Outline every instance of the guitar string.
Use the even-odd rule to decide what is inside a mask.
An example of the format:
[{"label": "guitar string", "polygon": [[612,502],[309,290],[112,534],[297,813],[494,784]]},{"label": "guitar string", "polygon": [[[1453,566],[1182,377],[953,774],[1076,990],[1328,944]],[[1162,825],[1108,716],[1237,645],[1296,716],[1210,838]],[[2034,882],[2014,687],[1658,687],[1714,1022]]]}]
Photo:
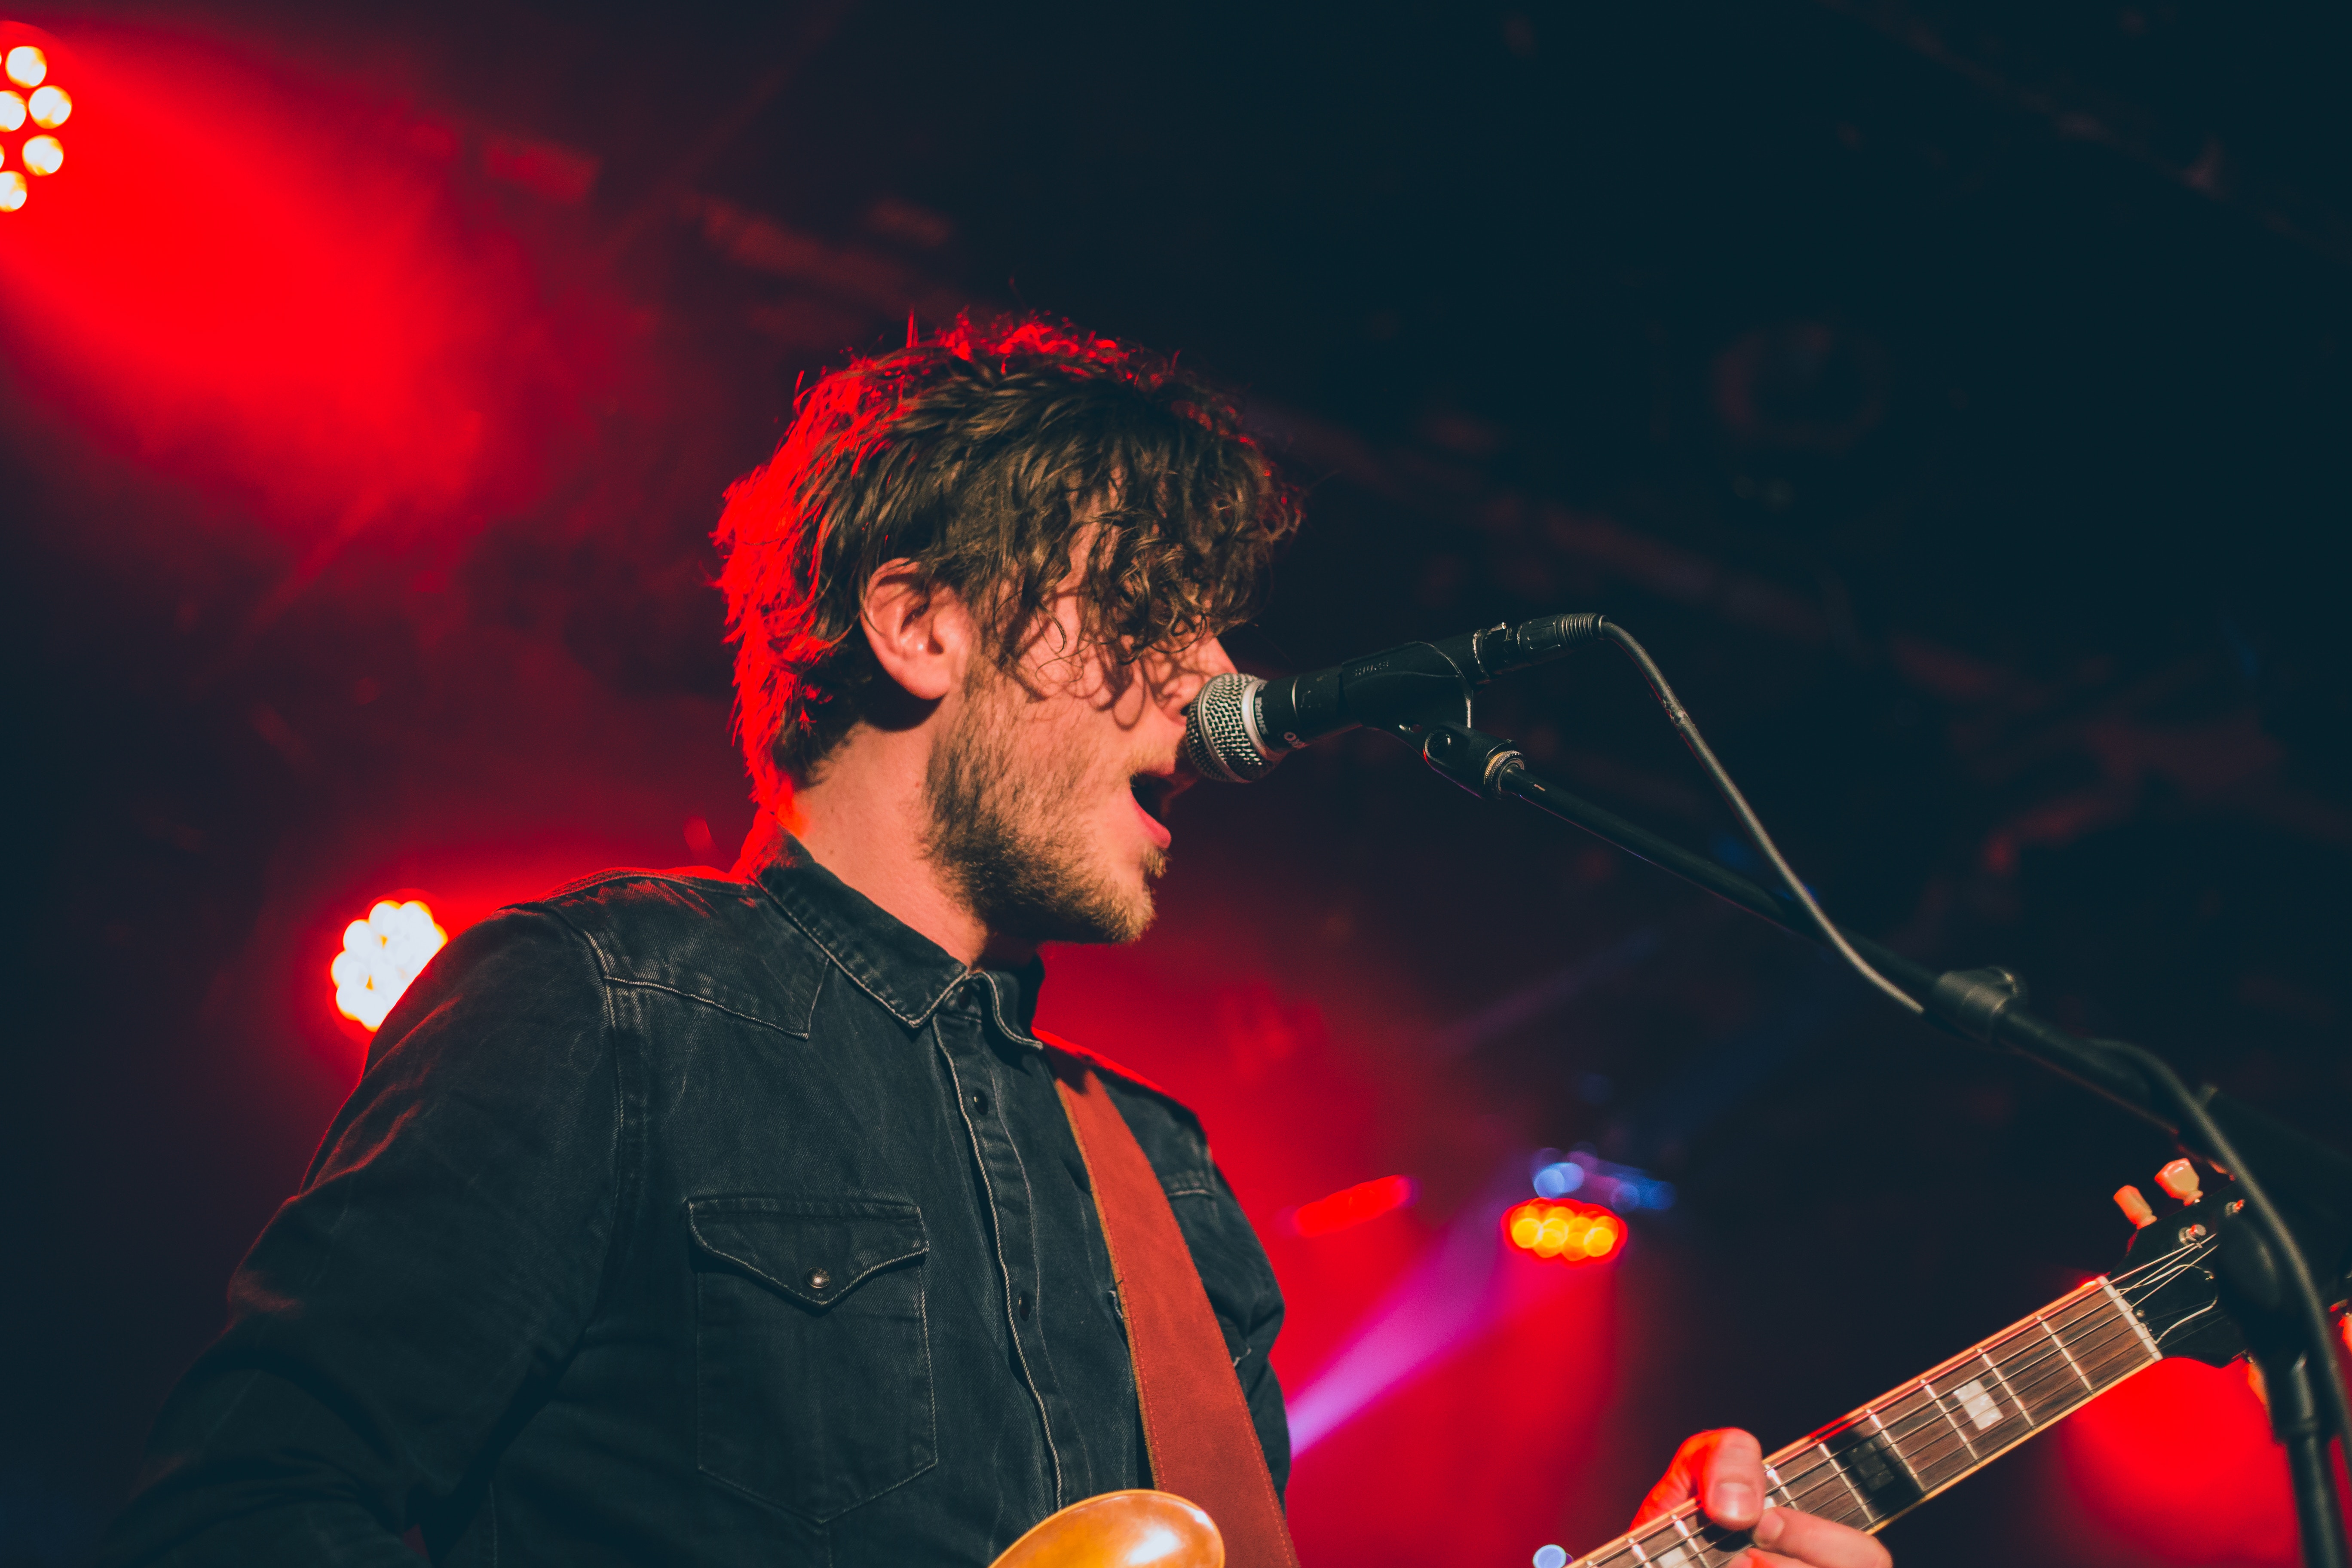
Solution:
[{"label": "guitar string", "polygon": [[[1920,1491],[1932,1491],[1958,1480],[1990,1460],[1979,1458],[1959,1433],[1947,1423],[1929,1442],[1916,1449],[1895,1448],[1896,1457]],[[1827,1477],[1832,1467],[1824,1462],[1783,1487],[1791,1506],[1839,1519],[1843,1522],[1867,1526],[1884,1516],[1856,1495],[1845,1474]],[[2052,1379],[2035,1379],[2023,1397],[2040,1405]],[[2068,1400],[2069,1409],[2088,1400],[2088,1390]],[[2049,1423],[2048,1417],[2039,1422],[2027,1419],[2028,1434]],[[1935,1423],[1936,1415],[1922,1412],[1919,1422]],[[1950,1462],[1965,1455],[1965,1461],[1956,1468]],[[2027,1406],[2020,1405],[2020,1414],[2006,1419],[2020,1419]],[[2079,1391],[2069,1387],[2070,1396]]]},{"label": "guitar string", "polygon": [[[1924,1397],[1927,1402],[1923,1408],[1897,1418],[1902,1430],[1889,1429],[1886,1435],[1897,1439],[1927,1420],[1931,1414],[1941,1415],[1937,1396],[1928,1394],[1928,1387],[1942,1368],[1926,1374],[1857,1414],[1852,1423],[1828,1427],[1816,1442],[1839,1435],[1867,1414],[1881,1413],[1909,1399]],[[2100,1357],[2111,1344],[2120,1340],[2130,1325],[2111,1318],[2103,1321],[2093,1333],[2065,1347],[2070,1351]],[[1994,1359],[2005,1376],[2029,1376],[2044,1368],[2054,1370],[2062,1355],[2056,1348],[2049,1348],[2027,1358]],[[2024,1337],[2029,1331],[2021,1330],[2001,1339],[1990,1341],[1946,1365],[1963,1363],[1976,1354],[1992,1352]],[[1822,1467],[1817,1465],[1795,1473],[1800,1477],[1809,1476]],[[2053,1327],[2071,1331],[2080,1325],[2070,1323]]]},{"label": "guitar string", "polygon": [[[1783,1494],[1793,1507],[1866,1529],[1886,1517],[1863,1493],[1842,1467],[1824,1461],[1784,1481]],[[1911,1479],[1923,1492],[1937,1490],[1964,1478],[1988,1461],[1978,1458],[1954,1428],[1937,1432],[1935,1440],[1919,1452],[1895,1451]],[[2073,1381],[2071,1373],[2058,1373],[2053,1365],[2050,1375],[2030,1379],[2019,1415],[2037,1406],[2049,1410],[2045,1399],[2054,1380]],[[2084,1402],[2099,1389],[2077,1390],[2070,1385],[2064,1405],[2039,1421],[2028,1420],[2027,1436]],[[2092,1360],[2093,1372],[2104,1380],[2119,1358],[2108,1355]],[[1906,1424],[1914,1434],[1922,1423],[1937,1423],[1941,1412],[1922,1409],[1916,1420]],[[1950,1462],[1965,1451],[1969,1461],[1954,1468]]]},{"label": "guitar string", "polygon": [[[1923,1381],[1864,1411],[1874,1415],[1909,1399],[1921,1399],[1921,1407],[1883,1426],[1878,1435],[1887,1437],[1900,1459],[1911,1464],[1916,1457],[1902,1450],[1901,1443],[1923,1427],[1943,1424],[1936,1441],[1949,1437],[1967,1445],[1953,1416],[1941,1406],[1942,1395],[1930,1394]],[[2091,1364],[2091,1373],[2105,1373],[2125,1358],[2105,1353],[2121,1344],[2137,1342],[2127,1323],[2110,1322],[2066,1349]],[[2055,1380],[2061,1355],[2053,1348],[2003,1372],[2013,1383],[2021,1376],[2030,1383],[2029,1395],[2037,1397]],[[1842,1485],[1845,1472],[1832,1458],[1822,1458],[1783,1479],[1781,1490],[1793,1497],[1801,1482],[1809,1499],[1829,1484],[1812,1479],[1834,1470]],[[1918,1468],[1927,1468],[1950,1455],[1950,1449],[1938,1453],[1925,1450],[1916,1458]],[[2047,1422],[2033,1422],[2026,1398],[2013,1393],[2009,1402],[2037,1429]],[[1830,1430],[1817,1443],[1861,1426],[1860,1417]],[[2082,1390],[2084,1400],[2104,1390],[2103,1386]]]},{"label": "guitar string", "polygon": [[[1632,1568],[1648,1550],[1654,1562],[1677,1548],[1699,1553],[1694,1568],[1722,1568],[1748,1548],[1745,1543],[1717,1546],[1698,1534],[1684,1535],[1670,1516],[1596,1550],[1595,1553],[1580,1560],[1577,1568]],[[1794,1508],[1852,1526],[1867,1526],[1879,1521],[1840,1467],[1827,1460],[1784,1479],[1780,1489]],[[1927,1490],[1958,1479],[1989,1460],[1980,1461],[1949,1476],[1930,1480],[1929,1477],[1948,1452],[1916,1461],[1905,1455],[1907,1468],[1915,1463],[1914,1476]],[[2038,1377],[2017,1403],[2021,1413],[2038,1401],[2049,1379]],[[2116,1358],[2095,1359],[2094,1371],[2104,1373]],[[2102,1389],[2086,1390],[2062,1415]],[[2028,1422],[2032,1431],[2050,1422]],[[2040,1358],[2054,1365],[2055,1356]],[[2088,1343],[2079,1347],[2090,1354]]]},{"label": "guitar string", "polygon": [[[1939,1402],[1947,1396],[1929,1392],[1933,1382],[1981,1355],[1992,1364],[2000,1380],[2011,1383],[2011,1401],[2035,1427],[2030,1411],[2046,1389],[2062,1354],[2080,1350],[2085,1357],[2101,1357],[2097,1369],[2104,1375],[2111,1364],[2105,1355],[2131,1326],[2129,1319],[2105,1315],[2116,1311],[2116,1302],[2103,1291],[2088,1292],[1971,1348],[1871,1405],[1846,1423],[1827,1429],[1817,1442],[1848,1430],[1866,1415],[1882,1416],[1881,1428],[1907,1463],[1914,1456],[1901,1453],[1900,1445],[1923,1426],[1940,1421],[1966,1446],[1954,1419]],[[2137,1290],[2164,1272],[2181,1269],[2185,1253],[2202,1257],[2210,1243],[2159,1258],[2106,1282]],[[2011,1347],[2045,1328],[2049,1331],[2034,1346],[2038,1353],[2020,1359]],[[1790,1482],[1810,1482],[1832,1463],[1824,1459],[1794,1473]],[[1910,1400],[1920,1400],[1920,1407],[1887,1425],[1883,1414]],[[2075,1344],[2064,1341],[2096,1313],[2097,1331]],[[1950,1455],[1930,1452],[1919,1463],[1932,1467]],[[2014,1385],[2021,1381],[2029,1385],[2021,1395]]]},{"label": "guitar string", "polygon": [[[1855,1493],[1846,1471],[1832,1458],[1825,1458],[1782,1478],[1779,1489],[1801,1510],[1831,1518],[1829,1510],[1813,1505],[1822,1492],[1850,1506],[1838,1511],[1870,1523],[1870,1514]],[[1960,1438],[1956,1426],[1925,1385],[1936,1375],[1932,1373],[1905,1391],[1864,1410],[1877,1412],[1909,1398],[1925,1397],[1925,1406],[1882,1431],[1908,1468],[1914,1457],[1903,1453],[1898,1444],[1911,1432],[1940,1417],[1952,1438]],[[2027,1413],[2053,1378],[2033,1375],[2043,1368],[2053,1374],[2061,1357],[2055,1349],[2002,1369],[2013,1390],[2011,1403],[2035,1431],[2049,1421],[2035,1422]],[[2095,1372],[2104,1374],[2121,1358],[2102,1353],[2124,1339],[2131,1325],[2111,1318],[2105,1321],[2095,1333],[2068,1347],[2090,1359]],[[1685,1540],[1674,1527],[1674,1516],[1668,1515],[1639,1531],[1631,1532],[1596,1550],[1603,1552],[1620,1545],[1630,1549],[1661,1535],[1674,1534],[1678,1543],[1701,1548],[1711,1554],[1718,1550],[1695,1539]],[[2025,1335],[2030,1330],[2021,1328],[1977,1347],[1979,1352],[1988,1352]],[[2102,1297],[2087,1297],[2068,1307],[2114,1307],[2114,1303]],[[1929,1469],[1952,1451],[1923,1457],[1916,1461],[1919,1470]],[[1605,1559],[1595,1556],[1579,1559],[1579,1568],[1605,1568]],[[1821,1441],[1852,1429],[1858,1420],[1832,1429]],[[2023,1396],[2014,1393],[2016,1380],[2022,1377],[2031,1384]],[[1746,1547],[1728,1548],[1719,1561],[1726,1563]],[[2083,1391],[2082,1403],[2105,1388],[2094,1387]],[[1978,1352],[1970,1352],[1955,1360],[1963,1362]],[[1915,1479],[1922,1479],[1915,1469]]]},{"label": "guitar string", "polygon": [[[1948,1439],[1969,1449],[1969,1439],[1946,1405],[1951,1392],[1935,1392],[1932,1373],[1866,1410],[1879,1418],[1879,1433],[1895,1446],[1895,1453],[1918,1469],[1930,1469],[1953,1456],[1951,1447],[1935,1448]],[[2042,1427],[2032,1413],[2053,1386],[2078,1377],[2074,1363],[2061,1369],[2062,1355],[2053,1349],[2033,1355],[1993,1363],[2009,1388],[2009,1404],[2032,1427]],[[2101,1376],[2123,1358],[2110,1353],[2126,1342],[2129,1324],[2106,1321],[2093,1334],[2067,1346],[2067,1355],[2079,1352]],[[1902,1447],[1924,1428],[1933,1433],[1933,1442],[1912,1453]],[[1794,1474],[1794,1479],[1809,1479],[1831,1464],[1826,1459]],[[1886,1421],[1886,1412],[1915,1400],[1915,1408]],[[1859,1416],[1844,1426],[1827,1435],[1833,1437],[1862,1424]],[[2084,1399],[2104,1390],[2090,1386],[2081,1390]],[[1990,1343],[1985,1352],[1998,1349]]]},{"label": "guitar string", "polygon": [[[1948,1425],[1951,1419],[1935,1402],[1943,1396],[1927,1394],[1928,1385],[1939,1376],[1981,1354],[1991,1360],[2002,1378],[2011,1380],[2053,1365],[2061,1352],[2047,1348],[2030,1359],[2019,1361],[1997,1354],[2005,1347],[2032,1334],[2037,1328],[2048,1327],[2053,1338],[2078,1326],[2087,1316],[2100,1309],[2116,1312],[2117,1304],[2102,1292],[2083,1295],[1973,1347],[1873,1405],[1864,1407],[1864,1414],[1879,1414],[1909,1398],[1927,1396],[1927,1407],[1901,1419],[1911,1430],[1928,1420],[1930,1414],[1940,1415]],[[2200,1257],[2211,1247],[2209,1242],[2155,1261],[2106,1281],[2136,1289],[2150,1281],[2132,1279],[2135,1275],[2183,1267],[2181,1254],[2192,1252]],[[2120,1337],[2116,1325],[2130,1329],[2130,1320],[2119,1317],[2101,1317],[2097,1332],[2079,1343],[2065,1348],[2095,1354]],[[1827,1466],[1827,1460],[1797,1473],[1799,1479],[1813,1476]],[[1850,1429],[1851,1423],[1825,1430],[1824,1438]],[[2027,1407],[2012,1392],[2011,1402],[2023,1413]],[[1898,1440],[1908,1433],[1889,1429],[1886,1435]],[[2038,1394],[2043,1384],[2038,1379],[2033,1386]]]},{"label": "guitar string", "polygon": [[[2031,1412],[2053,1380],[2062,1355],[2078,1382],[2091,1380],[2071,1353],[2079,1350],[2102,1377],[2125,1357],[2105,1354],[2126,1337],[2138,1341],[2129,1318],[2102,1317],[2096,1332],[2072,1345],[2060,1337],[2102,1308],[2119,1314],[2124,1309],[2103,1290],[2087,1290],[1972,1348],[1914,1381],[1908,1387],[1863,1409],[1863,1415],[1875,1415],[1911,1398],[1923,1399],[1922,1408],[1879,1430],[1916,1480],[1957,1450],[1924,1454],[1916,1461],[1899,1447],[1906,1436],[1937,1418],[1948,1428],[1935,1440],[1957,1439],[1965,1450],[1970,1445],[1929,1384],[1941,1373],[1983,1354],[2007,1386],[2018,1415],[2036,1432],[2113,1385],[2111,1382],[2082,1389],[2082,1397],[2053,1417],[2036,1421]],[[1781,1479],[1779,1490],[1794,1500],[1802,1489],[1801,1511],[1819,1511],[1809,1505],[1835,1480],[1836,1495],[1861,1510],[1857,1516],[1867,1524],[1870,1516],[1843,1467],[1830,1457]],[[2097,1282],[2122,1290],[2155,1286],[2158,1274],[2178,1274],[2209,1253],[2218,1242],[2208,1238]],[[1596,1549],[1596,1554],[1622,1546],[1639,1558],[1638,1543],[1672,1532],[1679,1542],[1712,1555],[1719,1550],[1675,1531],[1672,1514]],[[2022,1362],[2006,1360],[1993,1353],[2038,1330],[2048,1329],[2051,1347]],[[1818,1443],[1853,1428],[1861,1415],[1827,1430]],[[1606,1568],[1598,1554],[1578,1559],[1572,1568]],[[1727,1548],[1719,1562],[1727,1563],[1746,1547]],[[1973,1464],[1940,1484],[1959,1479],[1977,1467]]]},{"label": "guitar string", "polygon": [[[1846,1471],[1832,1458],[1822,1458],[1780,1478],[1780,1489],[1800,1510],[1830,1515],[1832,1510],[1821,1507],[1820,1499],[1826,1494],[1843,1513],[1860,1506]],[[2105,1353],[2118,1342],[2128,1327],[2110,1319],[2102,1324],[2098,1332],[2074,1344],[2101,1374],[2106,1372],[2117,1358]],[[2052,1351],[2009,1369],[2030,1384],[2025,1398],[2038,1403],[2052,1377],[2033,1374],[2042,1368],[2054,1374],[2061,1358]],[[1931,1399],[1921,1409],[1903,1418],[1886,1434],[1898,1444],[1906,1435],[1942,1415]],[[1621,1539],[1629,1544],[1675,1531],[1671,1516]],[[1926,1395],[1925,1386],[1916,1385],[1869,1409],[1882,1409],[1906,1399]],[[2097,1297],[2073,1305],[2111,1305]],[[2022,1412],[2032,1407],[2014,1395],[2011,1401]],[[1852,1426],[1833,1428],[1824,1436],[1833,1436]],[[1921,1462],[1929,1467],[1945,1455]],[[1867,1511],[1853,1515],[1868,1523]],[[1982,1348],[1990,1349],[2004,1342],[1995,1340]],[[2099,1389],[2084,1390],[2084,1399]],[[2005,1338],[2021,1337],[2022,1330]]]},{"label": "guitar string", "polygon": [[[1748,1548],[1745,1543],[1721,1546],[1675,1529],[1673,1514],[1602,1546],[1570,1568],[1622,1568],[1667,1556],[1675,1546],[1698,1555],[1691,1568],[1723,1568]],[[1866,1526],[1877,1521],[1844,1471],[1833,1459],[1825,1459],[1783,1479],[1779,1489],[1799,1510],[1849,1525]],[[2112,1320],[2095,1335],[2074,1347],[2091,1358],[2094,1373],[2104,1373],[2120,1358],[2098,1354],[2094,1343],[2111,1345],[2120,1337]],[[1921,1459],[1913,1469],[1912,1457],[1896,1448],[1923,1490],[1960,1479],[1985,1460],[1944,1479],[1943,1483],[1928,1480],[1926,1474],[1941,1458]],[[2031,1378],[2032,1387],[2011,1400],[2022,1416],[2051,1379],[2045,1376]],[[2022,1374],[2043,1366],[2054,1371],[2058,1356],[2047,1352],[2017,1370]],[[1882,1408],[1901,1399],[1926,1394],[1925,1387],[1916,1386],[1907,1393],[1869,1409]],[[2062,1415],[2105,1388],[2088,1388]],[[1928,1410],[1906,1418],[1913,1428],[1930,1418]],[[1644,1547],[1664,1547],[1654,1555],[1645,1555]],[[2033,1431],[2050,1423],[2028,1421]],[[1824,1494],[1831,1500],[1827,1506],[1820,1500]],[[1883,1435],[1896,1437],[1890,1427]]]}]

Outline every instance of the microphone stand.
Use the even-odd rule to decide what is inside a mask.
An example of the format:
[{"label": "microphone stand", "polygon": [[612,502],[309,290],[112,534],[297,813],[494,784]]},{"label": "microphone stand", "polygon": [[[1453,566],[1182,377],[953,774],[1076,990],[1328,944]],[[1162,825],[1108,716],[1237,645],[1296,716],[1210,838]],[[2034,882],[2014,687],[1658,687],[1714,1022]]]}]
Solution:
[{"label": "microphone stand", "polygon": [[[2192,1093],[2161,1058],[2126,1042],[2076,1037],[2030,1010],[2023,983],[2003,969],[1935,972],[1855,932],[1838,928],[1847,944],[1917,1003],[1928,1022],[1950,1035],[2020,1055],[2097,1093],[2207,1159],[2234,1178],[2269,1237],[2242,1230],[2248,1245],[2222,1251],[2222,1275],[2263,1371],[2274,1431],[2287,1452],[2306,1568],[2347,1568],[2346,1541],[2327,1449],[2330,1423],[2345,1431],[2343,1383],[2336,1367],[2326,1303],[2304,1258],[2320,1259],[2329,1288],[2340,1288],[2352,1251],[2352,1159],[2207,1085]],[[1428,766],[1466,790],[1492,802],[1514,798],[1578,826],[1805,940],[1831,948],[1831,935],[1794,900],[1662,837],[1537,774],[1512,743],[1424,710],[1415,721],[1378,726],[1418,747]],[[2281,1196],[2277,1204],[2252,1173],[2257,1167]]]}]

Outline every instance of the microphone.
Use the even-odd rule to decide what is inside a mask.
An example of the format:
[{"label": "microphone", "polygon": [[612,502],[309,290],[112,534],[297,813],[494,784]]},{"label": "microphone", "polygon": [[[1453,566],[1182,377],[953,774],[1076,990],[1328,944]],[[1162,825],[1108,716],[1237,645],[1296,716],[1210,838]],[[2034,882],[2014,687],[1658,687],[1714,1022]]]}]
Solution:
[{"label": "microphone", "polygon": [[1416,727],[1436,722],[1470,723],[1471,692],[1497,676],[1549,660],[1601,635],[1605,622],[1597,613],[1568,613],[1476,630],[1439,641],[1410,643],[1323,669],[1271,682],[1236,672],[1213,677],[1186,710],[1185,759],[1204,779],[1245,784],[1264,777],[1288,752],[1359,726]]}]

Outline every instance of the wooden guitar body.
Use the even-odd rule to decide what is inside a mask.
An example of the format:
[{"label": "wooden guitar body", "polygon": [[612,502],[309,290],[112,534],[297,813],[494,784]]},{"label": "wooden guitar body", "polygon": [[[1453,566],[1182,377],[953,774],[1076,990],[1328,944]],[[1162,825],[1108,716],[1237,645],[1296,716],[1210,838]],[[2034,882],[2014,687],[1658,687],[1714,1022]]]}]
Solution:
[{"label": "wooden guitar body", "polygon": [[1128,1490],[1103,1494],[1069,1505],[1039,1523],[1002,1553],[991,1568],[1223,1568],[1225,1553],[1220,1532],[1204,1511],[1182,1499],[1157,1490]]}]

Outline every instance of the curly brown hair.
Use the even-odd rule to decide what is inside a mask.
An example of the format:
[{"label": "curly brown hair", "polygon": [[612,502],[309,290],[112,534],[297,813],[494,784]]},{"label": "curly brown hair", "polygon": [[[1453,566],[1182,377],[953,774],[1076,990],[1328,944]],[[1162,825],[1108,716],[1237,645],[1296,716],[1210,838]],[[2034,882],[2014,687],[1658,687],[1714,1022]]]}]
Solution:
[{"label": "curly brown hair", "polygon": [[1297,526],[1297,501],[1223,396],[1164,357],[1034,316],[992,323],[965,321],[892,353],[856,360],[808,388],[772,460],[731,486],[715,537],[726,559],[719,579],[737,649],[735,727],[762,805],[777,812],[859,720],[880,672],[861,629],[862,593],[877,567],[901,558],[974,606],[999,668],[1012,669],[1039,616],[1067,580],[1079,547],[1085,636],[1125,662],[1221,632],[1253,613],[1274,547]]}]

